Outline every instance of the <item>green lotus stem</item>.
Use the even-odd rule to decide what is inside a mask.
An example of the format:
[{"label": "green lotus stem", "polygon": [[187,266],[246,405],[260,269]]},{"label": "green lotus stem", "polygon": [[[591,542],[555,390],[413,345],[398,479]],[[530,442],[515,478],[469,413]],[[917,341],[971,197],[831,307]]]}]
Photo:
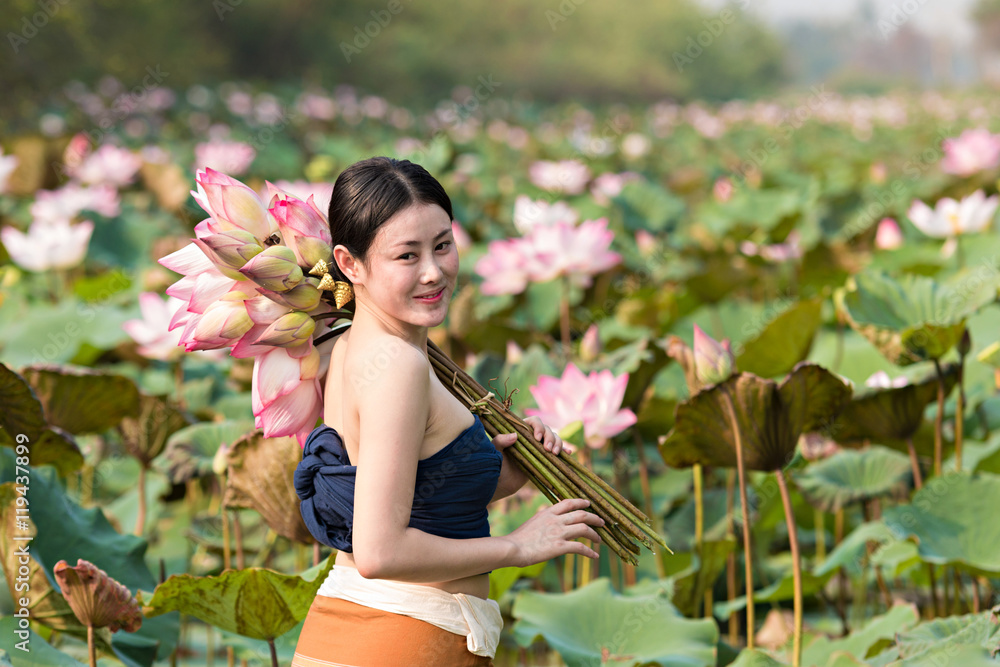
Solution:
[{"label": "green lotus stem", "polygon": [[[692,466],[692,470],[695,505],[695,548],[700,558],[704,559],[704,551],[703,547],[704,533],[703,492],[703,477],[701,464],[696,463]],[[710,592],[706,590],[706,596],[704,612],[707,614],[710,610]],[[697,615],[697,608],[695,611]]]},{"label": "green lotus stem", "polygon": [[922,477],[919,462],[913,441],[912,436],[907,436],[907,445],[914,481],[915,488],[919,490],[922,486]]},{"label": "green lotus stem", "polygon": [[143,535],[146,512],[146,497],[145,493],[146,485],[146,464],[140,460],[140,466],[137,485],[138,497],[138,506],[135,530],[135,535],[140,537]]},{"label": "green lotus stem", "polygon": [[944,405],[944,379],[941,367],[938,359],[933,359],[938,381],[937,406],[934,429],[934,475],[939,477],[942,473],[942,425]]},{"label": "green lotus stem", "polygon": [[223,559],[224,570],[231,568],[230,532],[228,513],[224,505],[221,510],[222,518]]},{"label": "green lotus stem", "polygon": [[816,539],[816,555],[817,565],[825,561],[826,555],[825,522],[825,514],[821,509],[816,509],[814,516]]},{"label": "green lotus stem", "polygon": [[964,422],[964,389],[963,385],[964,367],[964,355],[961,354],[958,371],[958,379],[959,391],[956,400],[955,433],[955,447],[956,471],[961,473],[962,461],[962,453]]},{"label": "green lotus stem", "polygon": [[793,657],[793,667],[801,667],[802,637],[803,613],[803,598],[801,565],[797,532],[789,493],[786,480],[783,471],[779,468],[775,472],[782,500],[789,537],[793,563],[794,616]]},{"label": "green lotus stem", "polygon": [[571,357],[570,338],[570,314],[569,293],[570,289],[568,276],[562,276],[560,279],[561,284],[560,307],[560,338],[563,349],[563,358],[568,363]]},{"label": "green lotus stem", "polygon": [[746,611],[747,625],[746,629],[747,639],[747,648],[754,649],[754,634],[755,630],[753,593],[752,552],[752,544],[749,520],[749,511],[741,433],[732,400],[727,387],[723,385],[722,394],[734,434],[737,463],[737,475],[739,486],[743,524],[743,529],[745,564]]},{"label": "green lotus stem", "polygon": [[932,563],[926,563],[927,570],[929,579],[931,599],[932,600],[931,611],[931,618],[935,618],[937,616],[943,616],[944,614],[939,612],[939,602],[936,589],[936,577],[934,567]]},{"label": "green lotus stem", "polygon": [[[643,495],[643,501],[645,513],[648,517],[655,517],[653,505],[653,498],[650,485],[648,464],[645,451],[644,444],[636,429],[632,429],[632,433],[636,446],[639,463],[639,472],[640,484]],[[662,558],[656,558],[657,576],[661,579],[666,578],[667,574],[665,564]]]}]

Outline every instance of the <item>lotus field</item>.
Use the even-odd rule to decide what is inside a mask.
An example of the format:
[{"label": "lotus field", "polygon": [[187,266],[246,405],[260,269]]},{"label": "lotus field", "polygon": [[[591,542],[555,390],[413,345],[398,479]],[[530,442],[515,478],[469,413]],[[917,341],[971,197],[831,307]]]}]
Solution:
[{"label": "lotus field", "polygon": [[436,370],[495,433],[503,413],[539,416],[571,445],[519,492],[490,506],[492,535],[505,535],[557,497],[593,494],[611,521],[597,562],[570,555],[530,567],[493,570],[489,588],[506,618],[495,665],[986,666],[1000,661],[1000,240],[995,224],[1000,165],[1000,100],[934,93],[845,98],[824,89],[768,101],[594,108],[493,99],[475,109],[446,100],[422,114],[346,87],[267,94],[238,83],[178,90],[159,87],[132,104],[113,78],[96,88],[72,84],[39,124],[0,141],[0,557],[7,585],[0,597],[0,665],[288,665],[304,618],[336,555],[313,538],[302,520],[293,476],[306,437],[322,417],[321,389],[335,335],[349,326],[351,312],[330,273],[329,199],[338,173],[357,160],[376,155],[412,159],[440,180],[453,200],[461,275],[445,324],[430,331]]}]

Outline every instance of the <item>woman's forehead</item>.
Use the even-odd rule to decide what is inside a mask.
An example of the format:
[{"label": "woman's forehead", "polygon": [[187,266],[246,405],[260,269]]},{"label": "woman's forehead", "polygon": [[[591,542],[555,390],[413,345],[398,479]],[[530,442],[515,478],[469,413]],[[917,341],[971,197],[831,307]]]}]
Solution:
[{"label": "woman's forehead", "polygon": [[404,245],[408,242],[412,241],[420,243],[431,241],[440,234],[451,229],[451,222],[446,211],[436,204],[418,204],[399,211],[382,225],[377,232],[375,241],[384,246]]}]

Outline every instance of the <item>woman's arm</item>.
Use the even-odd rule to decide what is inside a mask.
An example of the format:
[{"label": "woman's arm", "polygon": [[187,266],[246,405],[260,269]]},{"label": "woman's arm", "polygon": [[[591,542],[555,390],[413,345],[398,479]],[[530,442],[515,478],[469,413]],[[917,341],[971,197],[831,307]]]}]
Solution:
[{"label": "woman's arm", "polygon": [[570,499],[544,509],[508,536],[461,539],[442,538],[408,526],[414,491],[419,450],[429,415],[430,364],[420,351],[406,345],[391,366],[391,372],[361,373],[373,366],[360,354],[345,370],[355,378],[361,429],[355,488],[353,539],[353,558],[360,573],[366,578],[381,578],[420,583],[454,580],[506,566],[520,566],[540,562],[561,554],[577,552],[595,558],[597,553],[574,539],[583,537],[600,542],[592,527],[604,524],[599,516],[583,510],[589,503],[583,499]]}]

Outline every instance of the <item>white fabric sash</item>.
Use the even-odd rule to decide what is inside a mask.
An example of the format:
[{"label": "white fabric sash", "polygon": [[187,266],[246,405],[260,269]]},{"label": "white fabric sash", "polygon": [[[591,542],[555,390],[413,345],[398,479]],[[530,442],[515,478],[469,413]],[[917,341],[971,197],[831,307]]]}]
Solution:
[{"label": "white fabric sash", "polygon": [[456,634],[466,636],[469,651],[476,655],[495,657],[503,624],[499,604],[494,600],[459,593],[453,594],[434,587],[385,579],[367,579],[361,576],[356,568],[334,565],[328,576],[322,583],[316,594],[342,599],[365,606],[419,619]]}]

